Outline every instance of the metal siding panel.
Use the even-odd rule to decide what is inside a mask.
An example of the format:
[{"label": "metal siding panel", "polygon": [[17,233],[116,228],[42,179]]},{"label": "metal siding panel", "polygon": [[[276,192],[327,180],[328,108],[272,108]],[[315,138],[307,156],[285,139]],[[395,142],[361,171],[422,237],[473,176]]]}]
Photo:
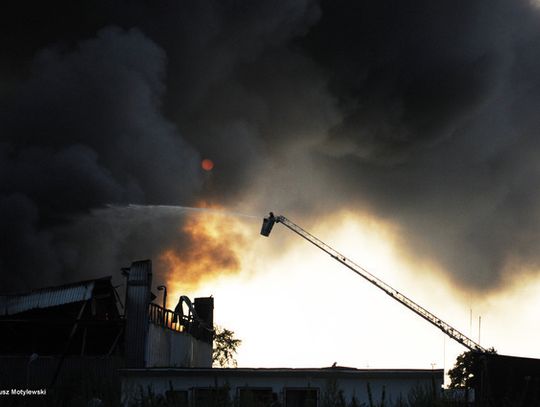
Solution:
[{"label": "metal siding panel", "polygon": [[41,293],[37,295],[35,295],[35,302],[36,303],[32,302],[32,308],[42,308],[46,307],[46,304],[51,304],[51,306],[54,306],[54,298],[53,293],[47,291]]},{"label": "metal siding panel", "polygon": [[146,356],[146,343],[148,332],[148,305],[150,302],[150,290],[152,275],[152,271],[151,262],[149,260],[131,263],[127,285],[127,290],[126,315],[127,319],[126,326],[126,340],[125,345],[126,365],[132,367],[144,367]]},{"label": "metal siding panel", "polygon": [[0,302],[0,315],[11,315],[34,309],[53,307],[69,303],[85,301],[91,298],[94,286],[96,281],[90,281],[76,286],[52,288],[18,296],[2,296]]}]

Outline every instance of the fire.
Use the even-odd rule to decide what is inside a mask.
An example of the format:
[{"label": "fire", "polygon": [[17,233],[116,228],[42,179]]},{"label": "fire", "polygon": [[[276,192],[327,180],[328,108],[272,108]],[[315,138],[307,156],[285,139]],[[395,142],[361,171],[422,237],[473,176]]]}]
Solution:
[{"label": "fire", "polygon": [[[218,277],[239,272],[241,268],[241,249],[246,245],[248,233],[245,226],[240,222],[228,220],[225,215],[215,211],[211,212],[198,211],[187,214],[185,222],[179,231],[183,237],[181,247],[170,247],[163,251],[159,258],[160,268],[166,272],[165,278],[170,294],[171,301],[175,301],[180,294],[184,294],[195,289],[200,285]],[[219,207],[203,204],[199,208],[220,209]]]}]

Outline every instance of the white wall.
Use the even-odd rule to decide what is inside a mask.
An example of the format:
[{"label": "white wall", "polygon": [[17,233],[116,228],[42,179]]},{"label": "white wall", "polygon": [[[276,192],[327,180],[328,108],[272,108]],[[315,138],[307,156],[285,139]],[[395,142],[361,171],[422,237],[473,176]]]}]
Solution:
[{"label": "white wall", "polygon": [[[329,384],[329,379],[315,373],[310,377],[309,373],[303,376],[291,375],[285,372],[278,376],[274,374],[268,375],[262,370],[250,370],[244,373],[240,369],[213,369],[222,373],[214,374],[209,370],[205,373],[176,373],[172,370],[163,370],[159,372],[142,371],[137,375],[129,374],[122,377],[122,395],[124,401],[128,401],[135,395],[140,395],[140,389],[147,389],[149,385],[156,394],[165,394],[172,384],[174,390],[185,390],[189,392],[194,387],[214,387],[227,386],[230,390],[230,396],[234,397],[238,387],[271,387],[273,392],[277,393],[280,401],[284,402],[284,389],[288,387],[308,388],[318,388],[320,397],[324,394]],[[369,382],[374,403],[381,401],[384,386],[385,394],[386,405],[391,405],[398,400],[400,396],[406,400],[409,393],[413,388],[422,387],[428,391],[432,390],[434,383],[436,391],[440,392],[443,382],[443,373],[436,370],[431,378],[431,371],[421,374],[416,373],[386,374],[363,372],[357,375],[336,375],[336,385],[343,391],[346,401],[350,402],[354,394],[359,403],[369,404],[367,387]],[[234,374],[227,374],[226,370]]]},{"label": "white wall", "polygon": [[150,322],[147,340],[145,363],[145,367],[192,367],[209,368],[212,364],[212,345],[196,339],[188,333],[179,332],[164,328]]}]

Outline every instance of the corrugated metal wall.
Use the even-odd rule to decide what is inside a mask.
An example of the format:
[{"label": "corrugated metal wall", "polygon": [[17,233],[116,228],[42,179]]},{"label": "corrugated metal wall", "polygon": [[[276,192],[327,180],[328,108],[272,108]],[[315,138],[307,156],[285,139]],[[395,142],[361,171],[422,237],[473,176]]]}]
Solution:
[{"label": "corrugated metal wall", "polygon": [[190,334],[185,332],[179,332],[164,328],[156,324],[150,323],[147,344],[146,363],[146,367],[187,367],[210,368],[212,365],[212,344],[197,339]]},{"label": "corrugated metal wall", "polygon": [[95,281],[89,281],[70,286],[58,287],[47,289],[37,291],[21,295],[16,295],[0,296],[0,315],[12,315],[35,309],[51,307],[70,303],[86,301],[91,297],[95,285]]},{"label": "corrugated metal wall", "polygon": [[127,367],[145,367],[145,359],[146,341],[148,333],[148,309],[150,301],[152,276],[151,261],[146,260],[132,263],[129,272],[127,284],[126,317],[125,354]]}]

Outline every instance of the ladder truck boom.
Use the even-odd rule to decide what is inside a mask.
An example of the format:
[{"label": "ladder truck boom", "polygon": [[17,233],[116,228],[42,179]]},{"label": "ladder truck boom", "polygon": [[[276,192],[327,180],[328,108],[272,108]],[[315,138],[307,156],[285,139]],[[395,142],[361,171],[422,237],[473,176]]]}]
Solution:
[{"label": "ladder truck boom", "polygon": [[261,233],[264,236],[269,236],[274,224],[281,223],[289,229],[328,254],[336,260],[383,291],[390,296],[438,328],[447,335],[470,350],[476,352],[486,353],[486,349],[465,335],[424,308],[396,290],[366,270],[319,239],[303,229],[282,215],[275,216],[271,211],[268,217],[264,218]]}]

